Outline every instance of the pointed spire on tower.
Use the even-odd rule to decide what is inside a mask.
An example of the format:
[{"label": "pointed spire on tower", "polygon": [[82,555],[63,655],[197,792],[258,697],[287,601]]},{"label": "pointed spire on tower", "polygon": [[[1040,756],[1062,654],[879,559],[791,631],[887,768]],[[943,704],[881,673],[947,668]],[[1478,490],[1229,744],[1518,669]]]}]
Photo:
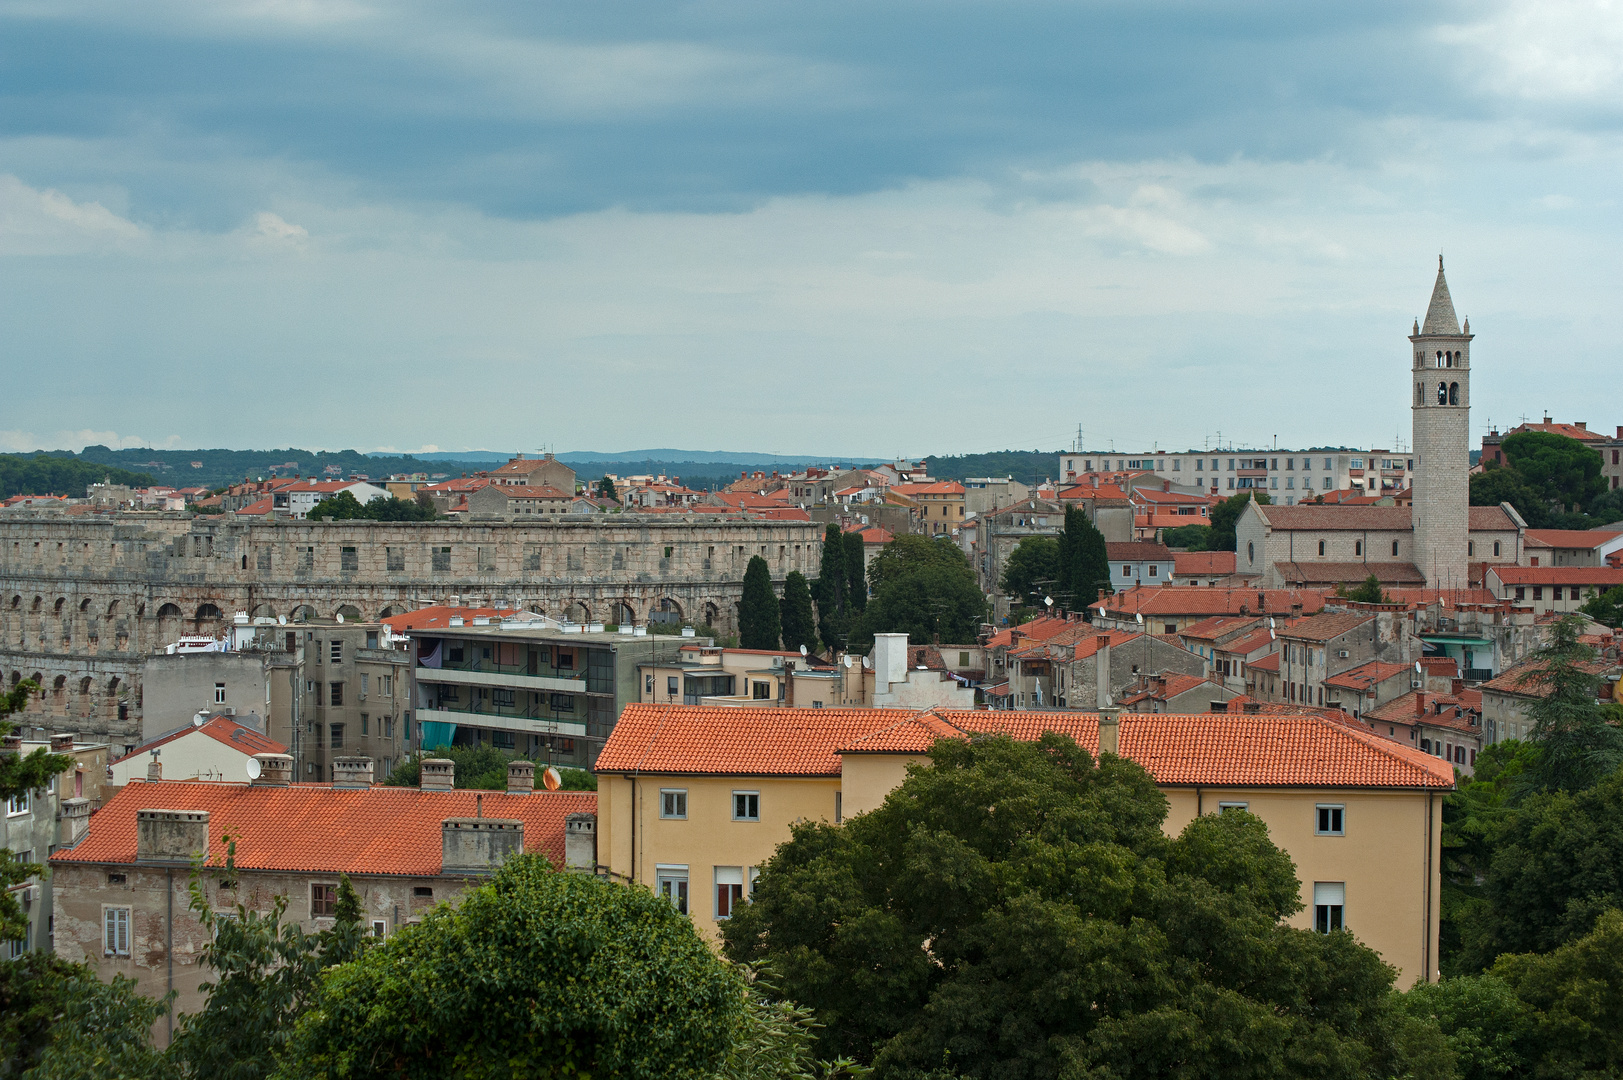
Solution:
[{"label": "pointed spire on tower", "polygon": [[1439,254],[1439,268],[1433,292],[1421,333],[1427,335],[1447,335],[1452,336],[1460,334],[1460,325],[1453,306],[1443,270],[1443,258]]}]

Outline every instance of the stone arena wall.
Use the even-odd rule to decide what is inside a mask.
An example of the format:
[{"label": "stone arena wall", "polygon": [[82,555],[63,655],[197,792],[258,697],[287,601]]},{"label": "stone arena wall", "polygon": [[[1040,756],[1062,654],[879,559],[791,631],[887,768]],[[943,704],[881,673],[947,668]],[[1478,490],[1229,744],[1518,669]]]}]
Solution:
[{"label": "stone arena wall", "polygon": [[703,515],[563,515],[540,522],[245,522],[226,517],[134,513],[89,516],[0,514],[0,676],[8,685],[32,677],[43,687],[22,722],[112,740],[115,752],[139,739],[143,658],[186,633],[214,633],[240,611],[257,617],[377,619],[430,603],[504,604],[582,621],[643,622],[656,618],[707,622],[726,634],[734,630],[744,571],[752,555],[765,557],[777,582],[792,570],[816,575],[823,527],[817,523],[752,521]]}]

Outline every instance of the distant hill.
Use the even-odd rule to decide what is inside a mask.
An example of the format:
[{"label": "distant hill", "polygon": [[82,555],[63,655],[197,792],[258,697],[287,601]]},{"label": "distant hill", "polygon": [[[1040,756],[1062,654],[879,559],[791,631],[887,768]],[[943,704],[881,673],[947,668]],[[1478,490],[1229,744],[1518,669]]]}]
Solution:
[{"label": "distant hill", "polygon": [[156,483],[151,475],[97,464],[72,457],[41,452],[31,455],[0,454],[0,500],[15,495],[61,495],[84,499],[89,484],[106,481],[140,487]]},{"label": "distant hill", "polygon": [[960,481],[972,477],[1008,477],[1028,485],[1041,480],[1052,480],[1058,477],[1060,451],[1022,451],[1006,450],[992,453],[951,456],[932,456],[927,459],[930,475],[935,479]]}]

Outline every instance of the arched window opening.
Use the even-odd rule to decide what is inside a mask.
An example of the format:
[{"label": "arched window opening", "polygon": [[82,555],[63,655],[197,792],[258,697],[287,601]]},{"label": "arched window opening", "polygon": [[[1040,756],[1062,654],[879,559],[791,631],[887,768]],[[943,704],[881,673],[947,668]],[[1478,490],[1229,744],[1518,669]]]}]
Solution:
[{"label": "arched window opening", "polygon": [[1254,542],[1248,542],[1247,548],[1248,560],[1248,564],[1254,564]]},{"label": "arched window opening", "polygon": [[218,619],[220,616],[220,609],[215,605],[211,603],[203,603],[198,608],[196,612],[196,620],[200,622],[207,620]]},{"label": "arched window opening", "polygon": [[1447,404],[1448,394],[1448,388],[1446,383],[1439,383],[1437,402],[1440,405]]},{"label": "arched window opening", "polygon": [[89,610],[91,600],[89,598],[84,598],[79,605],[79,611],[86,614]]},{"label": "arched window opening", "polygon": [[178,618],[181,616],[181,612],[177,605],[170,603],[165,603],[158,609],[157,616],[160,620],[165,619]]},{"label": "arched window opening", "polygon": [[53,613],[56,615],[61,615],[65,605],[65,598],[59,597],[55,602],[53,608]]},{"label": "arched window opening", "polygon": [[1362,541],[1360,540],[1355,541],[1355,556],[1362,557]]},{"label": "arched window opening", "polygon": [[1449,405],[1459,405],[1459,384],[1456,382],[1450,384],[1449,389]]},{"label": "arched window opening", "polygon": [[1318,542],[1318,555],[1323,557],[1326,553],[1326,543],[1323,539]]},{"label": "arched window opening", "polygon": [[1424,397],[1423,384],[1417,381],[1416,386],[1416,405],[1421,407],[1424,403]]}]

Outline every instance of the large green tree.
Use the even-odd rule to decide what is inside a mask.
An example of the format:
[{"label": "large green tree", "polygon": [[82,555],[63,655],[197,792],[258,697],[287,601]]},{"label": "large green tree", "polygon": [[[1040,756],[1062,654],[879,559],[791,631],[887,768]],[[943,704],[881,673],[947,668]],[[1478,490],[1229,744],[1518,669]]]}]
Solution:
[{"label": "large green tree", "polygon": [[913,642],[973,642],[986,615],[985,597],[965,556],[950,540],[917,535],[903,535],[887,543],[868,568],[872,594],[865,612],[854,622],[849,638],[852,645],[870,645],[876,632],[905,632]]},{"label": "large green tree", "polygon": [[1057,562],[1056,601],[1064,610],[1085,611],[1097,598],[1100,589],[1110,590],[1110,572],[1107,546],[1103,535],[1079,506],[1073,504],[1066,507],[1063,529],[1058,539]]},{"label": "large green tree", "polygon": [[1209,550],[1211,542],[1211,527],[1206,525],[1186,525],[1162,529],[1161,542],[1170,548],[1193,552],[1199,552]]},{"label": "large green tree", "polygon": [[845,557],[845,577],[847,589],[847,602],[849,611],[853,616],[860,613],[865,609],[867,598],[867,581],[865,572],[866,556],[866,546],[860,531],[844,533],[843,542]]},{"label": "large green tree", "polygon": [[1594,668],[1598,653],[1580,639],[1583,620],[1568,614],[1552,626],[1548,645],[1529,656],[1530,662],[1517,682],[1520,689],[1539,695],[1525,706],[1524,714],[1532,723],[1531,735],[1540,751],[1534,776],[1546,790],[1564,789],[1574,791],[1591,785],[1623,764],[1623,733],[1610,720],[1599,698],[1601,678]]},{"label": "large green tree", "polygon": [[361,504],[350,491],[342,491],[315,504],[306,516],[307,520],[355,520],[400,521],[434,520],[436,513],[431,502],[403,500],[395,496],[381,497]]},{"label": "large green tree", "polygon": [[765,962],[791,997],[817,1010],[824,1053],[848,1054],[894,1076],[1271,1078],[1449,1076],[1448,1055],[1435,1028],[1399,1015],[1390,993],[1393,971],[1346,932],[1317,934],[1283,925],[1301,906],[1294,867],[1256,818],[1244,813],[1199,816],[1174,839],[1162,833],[1168,803],[1143,768],[1110,754],[1096,761],[1071,740],[1051,734],[1032,744],[997,737],[937,743],[929,765],[912,770],[879,808],[841,825],[802,822],[763,870],[753,901],[723,926],[725,950],[734,959]]},{"label": "large green tree", "polygon": [[849,616],[850,586],[846,577],[848,564],[842,531],[836,523],[829,523],[826,527],[820,559],[819,575],[813,586],[818,618],[818,629],[822,640],[831,650],[845,646],[850,620]]},{"label": "large green tree", "polygon": [[1614,629],[1623,627],[1623,586],[1619,586],[1604,593],[1589,597],[1581,609],[1583,613],[1594,620]]},{"label": "large green tree", "polygon": [[780,647],[780,614],[779,603],[772,584],[769,567],[765,559],[759,556],[753,556],[747,566],[743,582],[743,593],[739,608],[740,645],[745,649],[775,650]]},{"label": "large green tree", "polygon": [[1486,506],[1497,506],[1502,503],[1510,503],[1529,527],[1540,528],[1550,525],[1551,509],[1546,499],[1521,474],[1490,459],[1484,465],[1483,471],[1471,475],[1469,481],[1469,497],[1471,505]]},{"label": "large green tree", "polygon": [[783,647],[789,650],[797,650],[804,645],[809,650],[816,650],[818,642],[812,598],[807,580],[799,571],[791,571],[786,577],[780,607],[780,622]]},{"label": "large green tree", "polygon": [[1601,474],[1602,461],[1599,452],[1574,439],[1550,432],[1522,431],[1504,438],[1502,448],[1507,464],[1539,492],[1552,508],[1579,513],[1605,492],[1606,486]]},{"label": "large green tree", "polygon": [[465,894],[458,908],[438,907],[418,925],[404,927],[357,960],[326,975],[312,1009],[301,1020],[278,1075],[288,1080],[413,1078],[620,1077],[707,1077],[724,1065],[736,1034],[744,998],[741,980],[702,941],[687,918],[652,891],[579,874],[555,873],[539,855],[510,858],[488,883]]},{"label": "large green tree", "polygon": [[1057,589],[1059,561],[1059,539],[1052,536],[1029,536],[1022,539],[1005,562],[999,586],[1004,594],[1023,604],[1039,604],[1047,590]]},{"label": "large green tree", "polygon": [[[0,802],[27,797],[30,801],[42,797],[51,778],[73,766],[71,756],[50,753],[43,746],[26,755],[0,753]],[[20,861],[10,849],[0,848],[0,942],[24,938],[27,925],[26,913],[10,888],[45,872],[43,864]],[[31,680],[24,680],[0,695],[0,736],[12,734],[16,725],[6,718],[25,709],[32,694],[38,691],[38,685]]]},{"label": "large green tree", "polygon": [[[1541,1080],[1593,1079],[1623,1077],[1623,912],[1613,908],[1597,916],[1592,931],[1544,955],[1520,954],[1501,956],[1491,973],[1510,986],[1529,1011],[1517,1026],[1530,1068],[1515,1075]],[[1484,1025],[1485,1033],[1491,1034],[1496,1027]]]},{"label": "large green tree", "polygon": [[1210,524],[1209,551],[1237,551],[1236,525],[1247,504],[1254,499],[1260,505],[1271,505],[1270,496],[1262,492],[1242,492],[1219,503],[1211,509]]}]

